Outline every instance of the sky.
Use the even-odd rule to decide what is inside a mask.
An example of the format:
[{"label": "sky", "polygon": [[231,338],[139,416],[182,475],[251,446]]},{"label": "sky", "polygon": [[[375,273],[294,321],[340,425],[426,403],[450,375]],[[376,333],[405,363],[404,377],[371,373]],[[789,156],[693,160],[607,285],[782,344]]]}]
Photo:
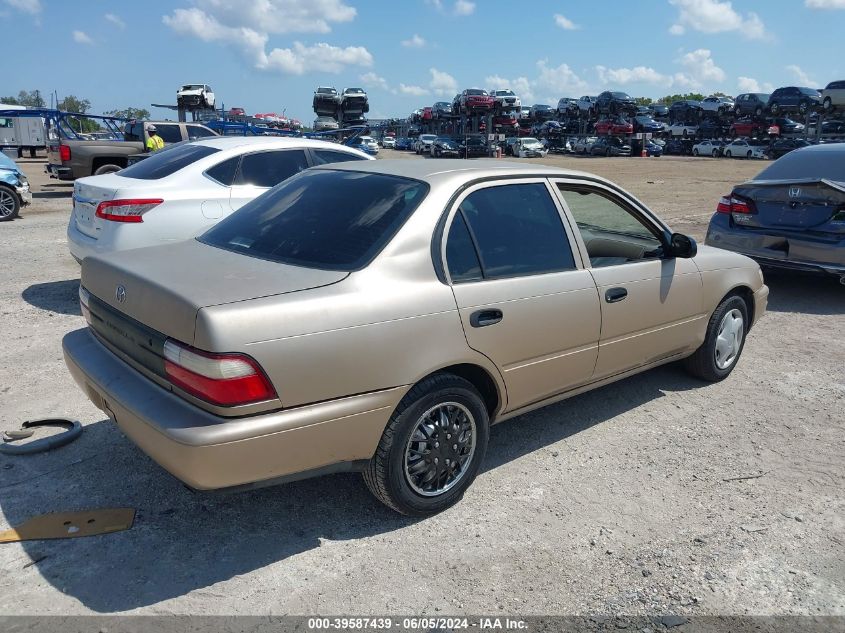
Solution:
[{"label": "sky", "polygon": [[132,106],[148,108],[155,118],[174,118],[175,112],[150,107],[152,103],[175,104],[175,92],[183,83],[207,83],[213,87],[219,105],[243,107],[248,113],[273,112],[312,121],[311,99],[316,86],[364,87],[370,96],[370,118],[405,117],[417,108],[452,99],[462,88],[512,88],[527,106],[614,89],[654,98],[673,93],[722,91],[728,94],[763,91],[786,85],[822,87],[832,80],[845,79],[845,0],[605,0],[601,3],[570,0],[150,0],[132,3],[97,0],[0,0],[0,54],[6,61],[0,94],[36,89],[89,99],[95,113]]}]

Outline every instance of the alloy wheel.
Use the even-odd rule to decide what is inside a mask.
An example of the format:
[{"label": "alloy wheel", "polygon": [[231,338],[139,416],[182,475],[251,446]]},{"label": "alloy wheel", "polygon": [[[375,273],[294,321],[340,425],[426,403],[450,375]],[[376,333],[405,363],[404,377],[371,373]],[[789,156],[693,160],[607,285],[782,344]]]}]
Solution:
[{"label": "alloy wheel", "polygon": [[6,218],[10,217],[15,213],[16,207],[16,201],[12,192],[2,188],[0,188],[0,217]]},{"label": "alloy wheel", "polygon": [[715,362],[717,367],[721,370],[727,369],[734,363],[741,349],[744,333],[744,322],[742,314],[739,309],[736,308],[729,311],[722,319],[718,331],[715,348]]},{"label": "alloy wheel", "polygon": [[421,415],[407,443],[404,458],[404,472],[406,480],[413,491],[423,496],[430,497],[440,495],[452,488],[462,480],[475,452],[477,431],[475,419],[467,407],[457,402],[444,402],[431,408]]}]

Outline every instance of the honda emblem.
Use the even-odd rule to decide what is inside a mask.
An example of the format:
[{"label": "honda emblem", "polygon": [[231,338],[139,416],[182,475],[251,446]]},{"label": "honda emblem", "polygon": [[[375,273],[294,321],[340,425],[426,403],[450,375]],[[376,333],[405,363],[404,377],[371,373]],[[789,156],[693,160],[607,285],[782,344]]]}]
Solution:
[{"label": "honda emblem", "polygon": [[789,190],[788,194],[790,198],[796,198],[800,197],[801,193],[801,189],[798,187],[790,187]]},{"label": "honda emblem", "polygon": [[115,296],[116,300],[120,303],[125,302],[126,298],[126,290],[123,285],[119,285],[116,287]]}]

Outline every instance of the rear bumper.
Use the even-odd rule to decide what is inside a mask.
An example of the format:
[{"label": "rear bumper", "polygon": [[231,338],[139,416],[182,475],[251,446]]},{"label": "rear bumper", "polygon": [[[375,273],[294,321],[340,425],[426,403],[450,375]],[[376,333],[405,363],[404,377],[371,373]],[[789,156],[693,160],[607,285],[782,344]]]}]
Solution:
[{"label": "rear bumper", "polygon": [[74,178],[73,172],[71,168],[48,163],[45,167],[45,171],[51,178],[55,178],[61,180],[73,180]]},{"label": "rear bumper", "polygon": [[401,387],[260,415],[238,418],[221,418],[194,406],[149,380],[127,365],[103,346],[86,328],[67,334],[63,340],[65,362],[73,378],[95,405],[106,413],[134,443],[166,470],[193,489],[206,490],[298,479],[326,472],[357,470],[373,455],[389,418],[407,389]]},{"label": "rear bumper", "polygon": [[838,275],[845,275],[845,238],[836,243],[803,237],[798,232],[793,236],[765,233],[761,231],[743,229],[732,225],[728,214],[715,214],[710,222],[705,240],[705,244],[743,254],[753,259],[763,266],[792,270]]}]

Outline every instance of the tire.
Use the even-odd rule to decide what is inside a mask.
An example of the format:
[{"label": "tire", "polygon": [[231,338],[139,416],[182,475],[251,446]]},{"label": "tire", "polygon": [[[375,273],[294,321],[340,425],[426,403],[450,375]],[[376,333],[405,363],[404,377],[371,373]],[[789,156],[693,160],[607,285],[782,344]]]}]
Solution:
[{"label": "tire", "polygon": [[732,156],[731,150],[727,150],[725,154],[726,157],[731,158]]},{"label": "tire", "polygon": [[718,156],[718,150],[715,150],[715,148],[712,152],[712,156],[713,158],[717,158]]},{"label": "tire", "polygon": [[[692,375],[709,382],[718,382],[727,377],[736,365],[742,353],[748,328],[748,311],[744,300],[738,296],[732,295],[725,298],[717,307],[709,321],[705,340],[693,355],[683,361],[686,370]],[[738,321],[739,331],[737,331],[737,317]]]},{"label": "tire", "polygon": [[31,147],[29,148],[30,158],[36,158],[37,156],[35,147]]},{"label": "tire", "polygon": [[748,151],[746,157],[747,159],[751,159],[752,157],[752,152],[750,151]]},{"label": "tire", "polygon": [[117,172],[123,168],[118,165],[114,164],[106,164],[102,165],[94,171],[93,175],[100,175]]},{"label": "tire", "polygon": [[779,107],[777,103],[773,103],[769,108],[771,114],[776,115],[777,115],[779,111]]},{"label": "tire", "polygon": [[798,108],[798,112],[802,115],[806,115],[807,112],[809,108],[809,106],[807,102],[800,102]]},{"label": "tire", "polygon": [[[763,112],[763,107],[761,106],[757,106],[755,110],[755,116],[759,117],[762,116]],[[776,104],[774,106],[776,109]],[[774,109],[773,112],[775,111]]]},{"label": "tire", "polygon": [[698,150],[694,148],[693,151],[693,155],[697,157],[699,154]]},{"label": "tire", "polygon": [[4,186],[0,186],[0,221],[8,221],[17,217],[20,210],[20,200],[16,193],[10,188]]},{"label": "tire", "polygon": [[[388,422],[375,453],[363,473],[364,482],[377,499],[397,512],[411,516],[429,516],[444,510],[459,501],[476,476],[485,453],[489,437],[489,419],[486,407],[479,393],[471,383],[452,374],[442,373],[432,376],[415,385],[401,401]],[[461,451],[469,451],[468,457],[461,467],[461,473],[450,484],[448,478],[441,487],[442,491],[425,490],[419,486],[430,484],[423,479],[415,479],[409,471],[408,457],[414,452],[430,457],[417,459],[413,464],[419,464],[425,459],[429,460],[434,447],[429,444],[451,429],[443,427],[429,419],[431,429],[428,436],[419,429],[430,413],[438,409],[445,408],[464,422],[465,427],[460,436],[470,433],[471,447],[465,445],[455,453],[449,445],[438,451],[438,457],[444,457],[443,452],[452,455],[462,455]],[[441,469],[436,467],[436,482],[440,481]],[[422,452],[424,443],[431,447]],[[412,443],[414,437],[421,439]],[[416,450],[410,447],[416,443]]]},{"label": "tire", "polygon": [[608,148],[606,151],[606,157],[611,157],[611,150]]},{"label": "tire", "polygon": [[823,103],[823,108],[825,112],[831,112],[833,108],[832,101],[831,97],[826,97]]}]

